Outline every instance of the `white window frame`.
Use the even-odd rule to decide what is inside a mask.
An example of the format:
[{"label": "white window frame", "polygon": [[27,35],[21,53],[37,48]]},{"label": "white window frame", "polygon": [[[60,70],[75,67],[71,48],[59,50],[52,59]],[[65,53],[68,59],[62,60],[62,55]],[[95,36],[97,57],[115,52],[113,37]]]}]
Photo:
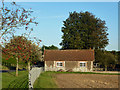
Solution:
[{"label": "white window frame", "polygon": [[[59,62],[61,61],[57,62],[59,61],[56,62],[56,67],[64,67],[64,62]],[[57,65],[58,63],[62,63],[62,66],[59,66]]]},{"label": "white window frame", "polygon": [[[79,65],[80,67],[86,67],[86,64],[88,63],[84,62],[79,62]],[[83,65],[81,66],[80,65],[81,63]],[[85,66],[84,65],[85,63]]]}]

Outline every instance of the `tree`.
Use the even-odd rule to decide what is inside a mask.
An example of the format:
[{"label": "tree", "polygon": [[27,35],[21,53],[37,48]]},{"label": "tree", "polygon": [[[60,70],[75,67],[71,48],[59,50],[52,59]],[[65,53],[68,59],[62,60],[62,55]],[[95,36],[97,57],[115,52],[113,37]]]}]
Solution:
[{"label": "tree", "polygon": [[[17,61],[16,70],[16,76],[18,76],[18,64],[19,60],[21,60],[25,62],[28,62],[28,70],[30,70],[30,60],[31,62],[34,57],[33,52],[35,52],[39,50],[35,50],[37,49],[33,47],[32,42],[32,41],[27,39],[26,37],[22,36],[16,36],[12,38],[9,43],[6,43],[5,48],[4,47],[3,51],[7,56],[8,54],[9,59],[11,57],[15,57]],[[40,41],[36,43],[38,43],[38,44],[42,41]],[[8,58],[5,59],[8,60]]]},{"label": "tree", "polygon": [[115,56],[111,53],[107,51],[96,50],[95,53],[95,62],[98,63],[99,63],[105,67],[105,71],[107,71],[107,67],[111,65],[113,66],[111,67],[115,67],[116,62],[117,64]]},{"label": "tree", "polygon": [[62,41],[60,44],[62,47],[62,49],[90,49],[88,48],[95,49],[100,49],[106,47],[107,43],[108,45],[108,40],[107,35],[108,35],[107,31],[107,27],[104,25],[106,24],[104,20],[103,22],[100,18],[96,18],[93,14],[88,12],[89,11],[83,12],[78,13],[74,11],[72,14],[72,12],[70,13],[68,18],[64,21],[62,22],[64,23],[61,31],[63,32]]},{"label": "tree", "polygon": [[1,10],[0,13],[0,17],[2,20],[0,21],[2,21],[0,25],[0,38],[2,42],[2,43],[8,39],[8,36],[13,35],[17,29],[22,28],[20,27],[25,27],[25,30],[29,32],[33,30],[34,29],[28,26],[31,24],[36,24],[36,25],[39,23],[35,22],[35,17],[32,17],[31,14],[33,11],[32,12],[31,8],[27,10],[27,9],[24,8],[19,5],[18,5],[14,2],[11,3],[11,6],[7,7],[4,2],[4,0],[2,0],[2,5],[0,9]]},{"label": "tree", "polygon": [[42,54],[44,51],[44,49],[51,50],[58,50],[58,47],[53,45],[49,46],[47,46],[43,45],[42,48]]},{"label": "tree", "polygon": [[33,49],[32,50],[32,55],[31,60],[32,58],[31,63],[34,64],[38,62],[42,61],[42,51],[40,47],[34,43],[31,45]]},{"label": "tree", "polygon": [[[30,40],[28,40],[30,37],[29,37],[31,33],[33,31],[33,28],[28,25],[33,24],[37,25],[38,23],[35,21],[35,17],[32,17],[31,14],[33,12],[31,8],[30,9],[26,9],[22,7],[19,5],[16,4],[16,2],[13,2],[11,3],[11,7],[9,6],[9,7],[5,6],[4,0],[2,0],[2,7],[0,8],[1,12],[0,12],[0,19],[2,19],[1,26],[0,26],[0,40],[2,44],[1,44],[4,47],[5,46],[5,51],[4,51],[6,55],[13,56],[16,57],[17,61],[20,61],[18,59],[20,59],[23,58],[22,60],[25,61],[25,60],[28,61],[28,65],[30,67],[30,60],[32,60],[30,59],[32,57],[32,54],[31,54],[31,47],[33,47],[31,46],[32,43],[31,42]],[[29,41],[27,42],[26,43],[24,42],[24,44],[22,43],[21,44],[19,42],[22,42],[20,40],[18,40],[18,42],[15,41],[19,38],[16,39],[16,40],[14,40],[15,39],[15,35],[14,35],[16,30],[17,31],[17,29],[20,29],[21,27],[24,27],[26,31],[26,32],[23,32],[20,36],[25,36],[28,35],[28,37],[27,38],[23,37],[24,38],[23,41],[25,40],[25,41]],[[27,56],[24,56],[25,58],[23,58],[22,53],[24,53],[28,55],[28,57]],[[16,75],[17,75],[17,71],[18,71],[17,69],[18,69],[18,66],[16,66]],[[40,40],[39,41],[37,41],[37,44],[39,44]],[[14,47],[14,45],[13,45],[15,43],[16,47]],[[22,49],[18,51],[15,51],[19,49]],[[20,44],[20,46],[22,46],[22,47],[19,47],[19,44]],[[17,45],[19,48],[17,48]],[[15,49],[15,50],[12,50],[12,49]],[[21,30],[23,30],[22,28]],[[21,44],[23,44],[23,45],[21,45]],[[36,50],[33,50],[36,51]],[[18,52],[21,51],[21,52]],[[21,57],[21,58],[18,58]],[[27,32],[29,32],[27,33]],[[8,43],[8,42],[10,42]],[[16,44],[16,43],[18,43]],[[6,44],[4,45],[4,44]],[[24,50],[22,51],[22,50]],[[10,53],[10,52],[12,52]],[[18,53],[20,53],[18,54]],[[10,7],[10,8],[9,8]],[[20,38],[19,39],[20,39]],[[10,41],[11,40],[11,41]],[[15,43],[16,42],[16,43]],[[28,45],[29,44],[29,45]],[[39,46],[39,45],[38,45]],[[12,47],[13,46],[13,47]],[[28,51],[29,51],[29,52]],[[28,54],[29,54],[29,55]],[[30,68],[29,69],[30,69]]]}]

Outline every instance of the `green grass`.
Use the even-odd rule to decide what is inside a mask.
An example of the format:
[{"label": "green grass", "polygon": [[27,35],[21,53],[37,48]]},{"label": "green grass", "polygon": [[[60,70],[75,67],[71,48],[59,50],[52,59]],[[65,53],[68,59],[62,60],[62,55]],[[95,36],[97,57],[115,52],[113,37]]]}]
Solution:
[{"label": "green grass", "polygon": [[[66,73],[70,74],[68,73],[73,74],[71,73],[76,74],[96,74],[109,75],[120,75],[120,73],[102,73],[90,72],[55,72],[53,73],[58,73],[59,74],[60,73],[65,74],[63,73],[68,74]],[[47,71],[50,72],[51,72],[51,71]],[[54,71],[52,71],[52,72],[53,72]]]},{"label": "green grass", "polygon": [[15,76],[15,72],[10,72],[8,73],[9,72],[3,73],[2,74],[2,88],[28,88],[28,72],[26,71],[19,71],[18,73],[18,77]]},{"label": "green grass", "polygon": [[44,88],[42,89],[47,88],[58,88],[58,87],[55,82],[55,75],[58,74],[95,74],[108,75],[120,75],[120,72],[119,74],[115,73],[102,73],[88,72],[60,72],[50,71],[46,71],[48,72],[41,73],[39,77],[40,78],[36,78],[38,79],[36,80],[33,87],[36,88]]},{"label": "green grass", "polygon": [[35,88],[57,88],[57,86],[55,82],[55,73],[53,72],[44,72],[40,74],[40,75],[35,82],[33,86]]}]

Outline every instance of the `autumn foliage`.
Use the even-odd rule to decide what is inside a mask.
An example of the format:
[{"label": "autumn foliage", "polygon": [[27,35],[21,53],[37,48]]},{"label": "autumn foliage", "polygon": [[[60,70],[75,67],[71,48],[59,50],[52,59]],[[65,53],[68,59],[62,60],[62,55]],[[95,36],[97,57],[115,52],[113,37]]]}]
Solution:
[{"label": "autumn foliage", "polygon": [[[14,38],[13,36],[13,40],[12,38],[9,43],[6,44],[5,48],[3,48],[4,55],[5,53],[9,58],[6,58],[7,61],[11,56],[12,57],[17,57],[21,59],[23,61],[27,61],[31,60],[32,57],[33,59],[33,52],[37,52],[37,49],[33,47],[33,45],[31,41],[32,40],[27,40],[27,38],[23,36],[15,36]],[[38,45],[41,41],[41,40],[38,42],[37,41]]]}]

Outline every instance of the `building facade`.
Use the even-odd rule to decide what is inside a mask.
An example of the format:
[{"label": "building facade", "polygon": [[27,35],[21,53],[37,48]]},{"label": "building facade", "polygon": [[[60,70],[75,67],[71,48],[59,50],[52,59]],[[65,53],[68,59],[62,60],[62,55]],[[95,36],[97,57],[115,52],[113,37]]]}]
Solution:
[{"label": "building facade", "polygon": [[94,50],[45,50],[44,62],[45,66],[44,64],[45,68],[45,71],[55,71],[62,70],[66,71],[71,70],[75,72],[89,72],[93,71],[93,67],[94,55]]}]

